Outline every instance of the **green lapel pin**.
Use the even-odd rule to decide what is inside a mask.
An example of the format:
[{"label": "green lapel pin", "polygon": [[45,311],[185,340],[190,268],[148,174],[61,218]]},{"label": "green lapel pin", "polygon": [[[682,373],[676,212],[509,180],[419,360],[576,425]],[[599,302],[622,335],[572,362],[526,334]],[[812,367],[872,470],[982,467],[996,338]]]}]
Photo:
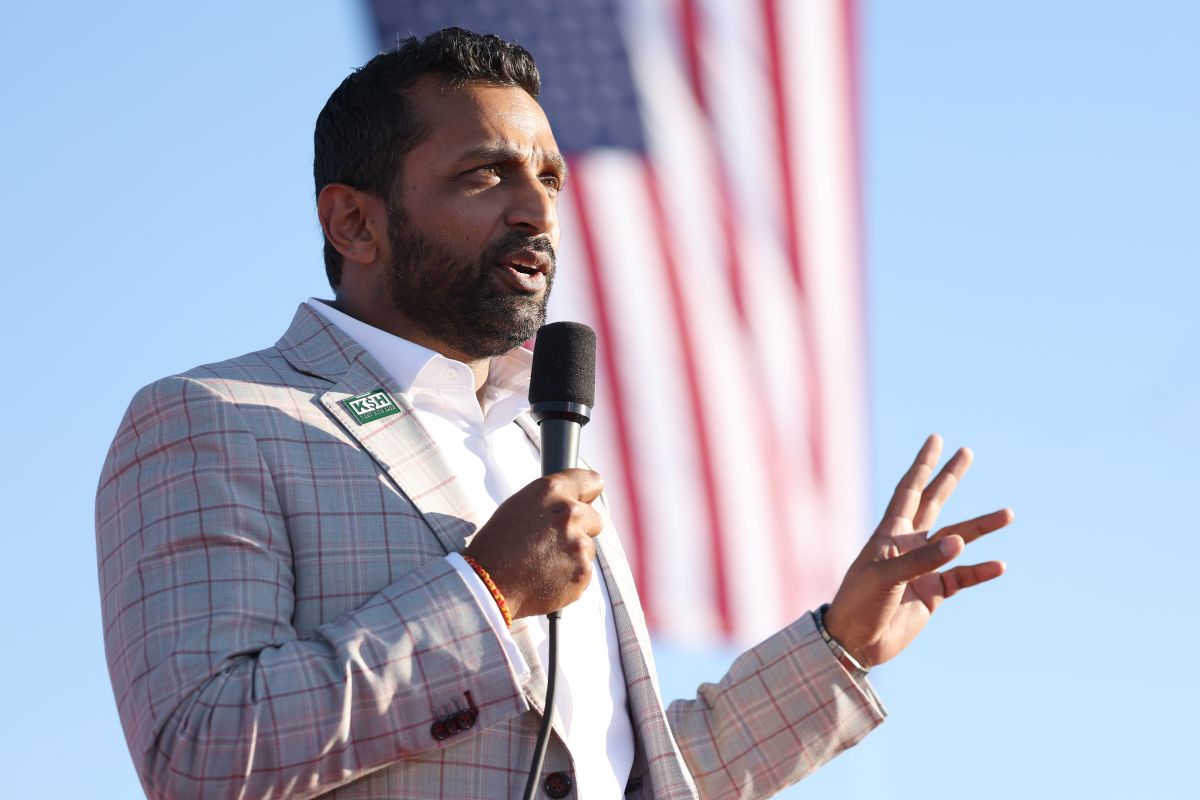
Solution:
[{"label": "green lapel pin", "polygon": [[346,399],[342,401],[348,410],[360,425],[368,423],[399,412],[400,408],[390,395],[382,388],[377,388],[368,392]]}]

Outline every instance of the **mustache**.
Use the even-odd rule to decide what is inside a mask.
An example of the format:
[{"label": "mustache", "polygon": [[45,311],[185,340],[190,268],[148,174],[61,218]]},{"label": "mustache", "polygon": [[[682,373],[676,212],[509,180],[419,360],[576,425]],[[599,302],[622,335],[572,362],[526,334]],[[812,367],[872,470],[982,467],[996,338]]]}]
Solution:
[{"label": "mustache", "polygon": [[482,263],[485,270],[489,268],[502,258],[517,250],[527,249],[548,255],[552,266],[556,266],[556,253],[548,236],[544,235],[531,236],[514,231],[509,231],[490,244],[483,254]]}]

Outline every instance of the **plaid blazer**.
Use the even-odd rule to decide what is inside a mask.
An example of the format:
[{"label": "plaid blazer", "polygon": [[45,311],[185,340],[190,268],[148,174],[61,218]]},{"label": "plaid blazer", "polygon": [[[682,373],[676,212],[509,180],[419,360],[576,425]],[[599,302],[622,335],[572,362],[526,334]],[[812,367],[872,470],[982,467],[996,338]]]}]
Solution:
[{"label": "plaid blazer", "polygon": [[[521,795],[537,732],[547,683],[522,620],[512,630],[533,674],[521,684],[476,601],[443,555],[462,549],[482,522],[404,398],[377,361],[304,304],[277,346],[158,381],[137,393],[116,434],[101,475],[96,508],[98,565],[107,660],[124,732],[145,791],[154,798],[509,798]],[[876,726],[885,714],[868,685],[855,681],[832,656],[807,615],[738,658],[723,680],[663,709],[644,620],[619,539],[609,524],[598,538],[599,562],[612,601],[637,750],[627,796],[665,798],[766,796],[802,777]],[[395,397],[401,412],[360,425],[342,401],[381,387]],[[573,775],[571,756],[560,737],[552,736],[543,771]]]}]

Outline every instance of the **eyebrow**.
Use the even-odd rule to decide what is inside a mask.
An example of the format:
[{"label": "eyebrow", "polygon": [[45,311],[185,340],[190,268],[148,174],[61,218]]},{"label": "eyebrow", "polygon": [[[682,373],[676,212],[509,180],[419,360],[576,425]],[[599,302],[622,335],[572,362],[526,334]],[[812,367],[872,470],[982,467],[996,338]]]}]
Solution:
[{"label": "eyebrow", "polygon": [[[522,161],[525,157],[525,153],[511,143],[503,142],[490,142],[478,146],[469,150],[463,154],[461,160],[477,160],[502,162],[507,161]],[[567,163],[563,156],[557,151],[540,151],[534,154],[539,155],[557,171],[561,180],[565,183],[568,173]]]}]

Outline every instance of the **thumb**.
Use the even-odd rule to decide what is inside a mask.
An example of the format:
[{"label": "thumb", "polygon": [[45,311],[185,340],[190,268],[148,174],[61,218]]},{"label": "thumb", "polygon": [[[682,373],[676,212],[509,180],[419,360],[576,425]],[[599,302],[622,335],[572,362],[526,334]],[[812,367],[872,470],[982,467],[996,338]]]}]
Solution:
[{"label": "thumb", "polygon": [[930,543],[897,558],[878,563],[880,575],[887,583],[895,585],[908,582],[938,569],[959,555],[966,546],[961,536],[954,534],[945,537],[936,542]]}]

